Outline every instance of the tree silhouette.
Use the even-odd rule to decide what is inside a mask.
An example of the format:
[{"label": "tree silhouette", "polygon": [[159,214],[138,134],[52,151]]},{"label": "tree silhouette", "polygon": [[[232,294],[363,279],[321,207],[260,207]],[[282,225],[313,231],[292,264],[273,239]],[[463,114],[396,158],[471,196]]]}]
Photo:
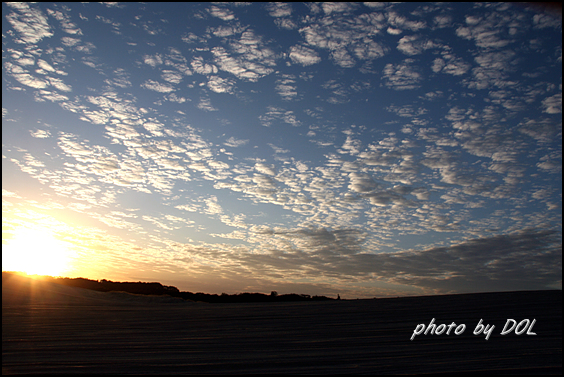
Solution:
[{"label": "tree silhouette", "polygon": [[[181,298],[185,300],[198,301],[212,303],[240,303],[244,302],[305,301],[334,300],[325,296],[311,296],[307,294],[298,294],[292,293],[279,295],[277,291],[271,291],[270,295],[246,292],[234,294],[221,293],[221,295],[204,293],[200,292],[196,293],[181,291],[176,287],[172,286],[167,286],[157,282],[114,282],[110,280],[103,279],[99,280],[93,280],[82,278],[65,278],[43,277],[44,279],[58,284],[104,292],[119,291],[136,294],[147,295],[166,295]],[[9,273],[3,272],[3,277]]]}]

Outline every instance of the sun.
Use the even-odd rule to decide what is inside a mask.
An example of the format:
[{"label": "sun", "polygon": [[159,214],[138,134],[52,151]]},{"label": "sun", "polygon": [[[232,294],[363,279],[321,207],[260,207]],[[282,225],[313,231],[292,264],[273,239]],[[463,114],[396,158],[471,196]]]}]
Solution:
[{"label": "sun", "polygon": [[43,275],[58,276],[70,267],[70,259],[71,253],[68,247],[68,244],[55,238],[53,232],[45,229],[34,229],[24,228],[16,230],[13,237],[7,244],[3,245],[2,252],[2,270],[24,272],[31,275]]}]

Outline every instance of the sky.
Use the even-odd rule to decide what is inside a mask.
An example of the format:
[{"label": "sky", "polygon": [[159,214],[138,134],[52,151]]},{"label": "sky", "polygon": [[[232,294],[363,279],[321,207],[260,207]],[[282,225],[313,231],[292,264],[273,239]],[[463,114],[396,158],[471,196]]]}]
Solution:
[{"label": "sky", "polygon": [[119,281],[158,281],[185,291],[213,293],[261,292],[302,293],[355,298],[558,288],[562,287],[562,16],[526,5],[473,3],[40,3],[2,3],[2,215],[3,269]]}]

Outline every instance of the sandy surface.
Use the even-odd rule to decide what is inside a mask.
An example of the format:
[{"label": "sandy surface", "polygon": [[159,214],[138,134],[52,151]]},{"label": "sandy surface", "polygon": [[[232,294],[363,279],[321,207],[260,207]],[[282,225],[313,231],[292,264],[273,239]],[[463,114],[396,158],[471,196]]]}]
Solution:
[{"label": "sandy surface", "polygon": [[[329,373],[398,374],[491,371],[498,373],[541,373],[562,374],[562,291],[544,291],[437,296],[391,299],[314,302],[244,304],[216,304],[192,303],[164,297],[142,297],[120,293],[103,293],[41,282],[31,282],[19,277],[2,282],[2,373],[127,373],[144,374],[293,373],[324,374]],[[409,341],[418,323],[428,324],[433,317],[437,324],[466,323],[466,331],[460,335],[420,335]],[[537,319],[532,330],[537,336],[499,335],[507,319]],[[472,335],[479,319],[495,327],[488,341],[484,335]]]}]

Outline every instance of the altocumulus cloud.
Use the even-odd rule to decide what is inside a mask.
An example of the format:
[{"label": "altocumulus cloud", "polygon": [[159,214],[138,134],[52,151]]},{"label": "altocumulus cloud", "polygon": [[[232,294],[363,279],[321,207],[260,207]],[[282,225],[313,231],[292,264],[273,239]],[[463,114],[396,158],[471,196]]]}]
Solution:
[{"label": "altocumulus cloud", "polygon": [[71,275],[118,280],[158,280],[188,290],[269,290],[302,287],[313,294],[362,296],[552,288],[561,286],[561,198],[562,150],[561,19],[526,7],[509,4],[329,3],[221,3],[107,4],[7,3],[2,5],[5,19],[3,73],[3,161],[3,207],[3,224],[7,237],[22,225],[51,229],[74,246],[80,256]]}]

